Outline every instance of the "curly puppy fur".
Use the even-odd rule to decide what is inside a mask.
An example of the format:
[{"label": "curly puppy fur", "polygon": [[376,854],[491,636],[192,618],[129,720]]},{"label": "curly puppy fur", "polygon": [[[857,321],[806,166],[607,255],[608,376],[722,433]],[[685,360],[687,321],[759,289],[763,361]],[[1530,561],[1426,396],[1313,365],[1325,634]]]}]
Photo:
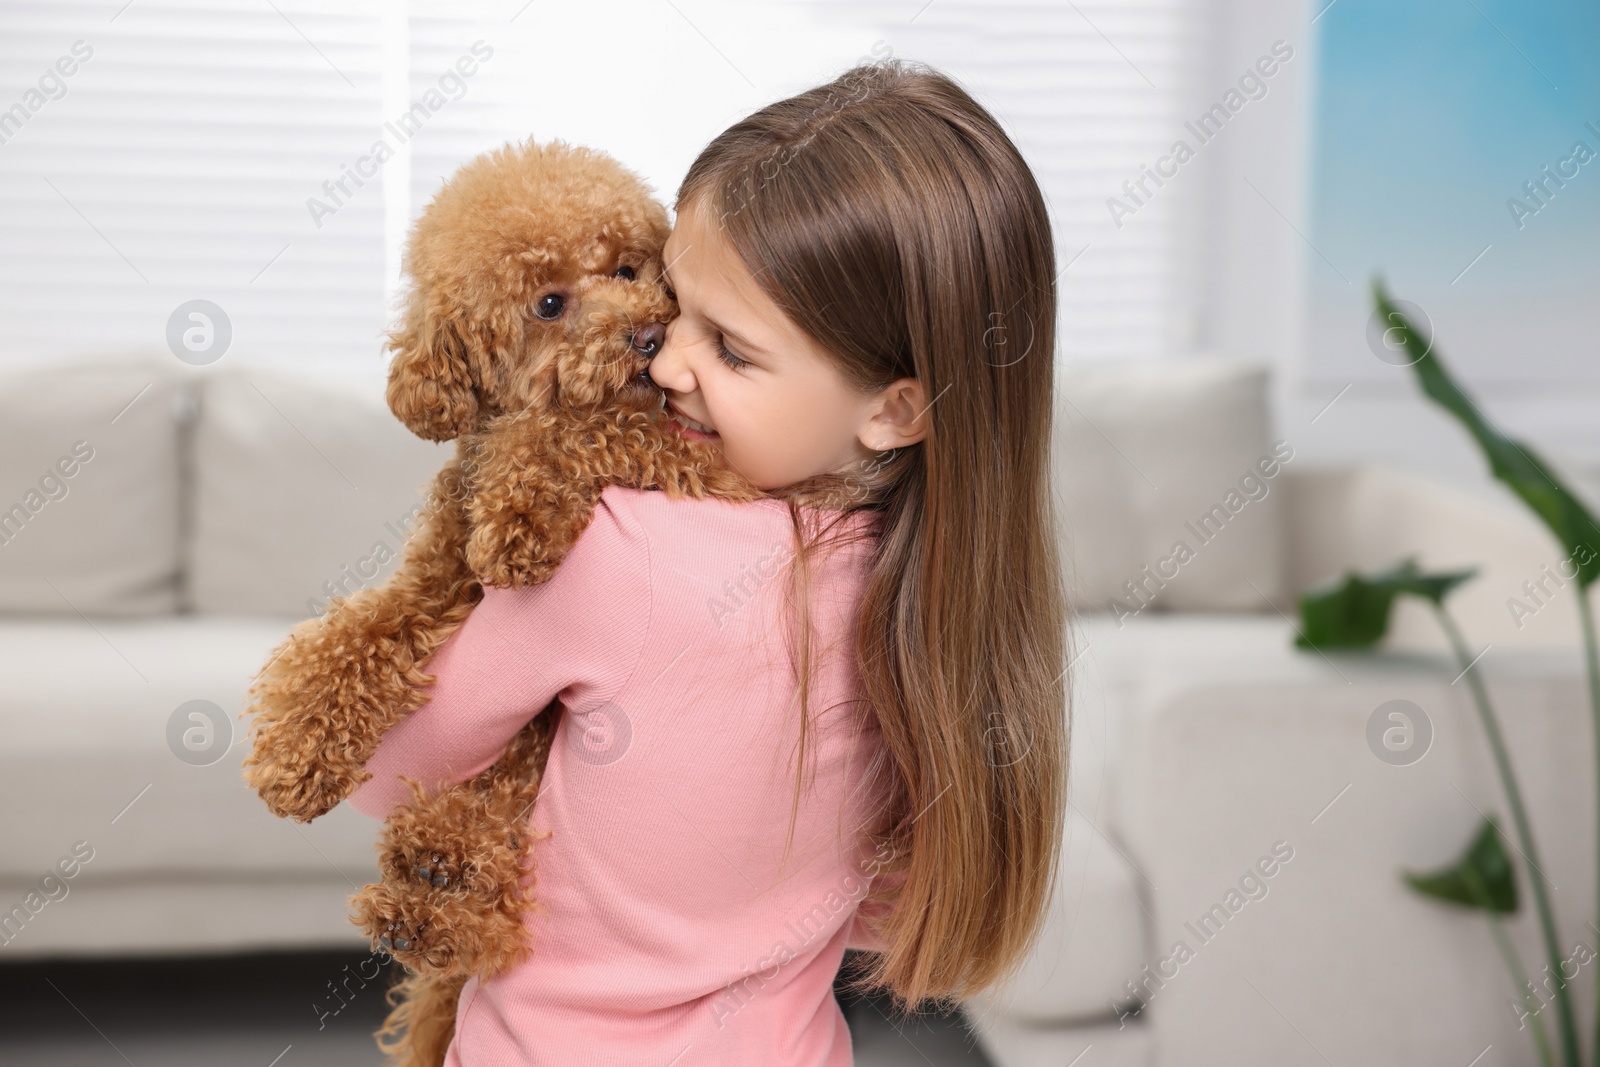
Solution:
[{"label": "curly puppy fur", "polygon": [[[559,144],[504,146],[467,164],[436,196],[412,229],[404,264],[413,286],[403,324],[390,338],[389,407],[410,430],[429,440],[449,440],[480,429],[494,416],[535,406],[552,411],[587,408],[606,400],[624,410],[647,411],[663,399],[644,372],[648,361],[622,338],[598,360],[580,343],[587,311],[601,304],[622,305],[606,321],[645,324],[672,315],[660,283],[660,251],[668,231],[667,214],[638,179],[603,154]],[[419,669],[482,594],[461,553],[470,485],[459,441],[456,459],[437,475],[420,528],[407,543],[400,566],[387,584],[335,600],[328,613],[297,625],[251,688],[253,751],[246,763],[246,778],[275,814],[306,822],[330,810],[364,779],[361,769],[384,732],[422,701],[417,689],[432,680]],[[545,318],[551,296],[563,301],[556,315]]]},{"label": "curly puppy fur", "polygon": [[[527,823],[549,747],[551,731],[536,719],[522,730],[499,761],[473,779],[431,797],[413,782],[414,803],[400,808],[386,823],[380,846],[382,880],[352,897],[355,924],[378,934],[378,947],[407,963],[415,973],[449,977],[496,973],[516,962],[523,949],[523,912],[535,905],[524,867]],[[436,929],[450,932],[448,937],[431,936]]]},{"label": "curly puppy fur", "polygon": [[[415,433],[429,440],[457,440],[457,454],[434,478],[424,516],[387,583],[332,602],[327,613],[296,626],[255,680],[250,692],[252,746],[244,776],[275,814],[306,822],[330,810],[369,776],[362,769],[388,729],[425,701],[426,662],[481,598],[483,580],[517,587],[546,579],[587,523],[605,484],[626,484],[680,495],[756,499],[765,495],[723,466],[715,449],[682,436],[660,409],[664,398],[646,373],[665,324],[677,311],[660,284],[667,215],[640,180],[602,153],[557,143],[529,143],[500,148],[466,164],[436,195],[412,229],[403,264],[412,284],[403,324],[390,335],[389,408]],[[380,841],[382,881],[354,897],[355,920],[412,972],[379,1042],[397,1065],[438,1067],[453,1030],[456,995],[466,977],[503,970],[529,951],[521,915],[532,902],[527,815],[537,791],[553,725],[549,713],[539,715],[488,772],[431,796],[414,785],[414,801],[397,813]]]},{"label": "curly puppy fur", "polygon": [[374,1037],[389,1067],[438,1067],[443,1064],[454,1033],[455,1014],[460,992],[466,978],[443,979],[408,971],[386,994],[386,1002],[392,1009]]}]

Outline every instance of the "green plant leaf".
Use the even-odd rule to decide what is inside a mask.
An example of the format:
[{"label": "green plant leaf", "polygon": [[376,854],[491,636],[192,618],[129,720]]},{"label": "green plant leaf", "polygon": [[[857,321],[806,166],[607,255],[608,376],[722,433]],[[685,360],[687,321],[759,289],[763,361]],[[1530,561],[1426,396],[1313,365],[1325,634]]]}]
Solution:
[{"label": "green plant leaf", "polygon": [[1474,839],[1460,858],[1447,867],[1425,874],[1403,872],[1403,879],[1418,893],[1440,900],[1502,914],[1514,914],[1518,908],[1518,897],[1513,869],[1495,820],[1486,817]]},{"label": "green plant leaf", "polygon": [[1426,395],[1453,414],[1475,439],[1489,463],[1492,474],[1521,498],[1544,522],[1571,557],[1581,587],[1587,589],[1600,575],[1600,523],[1529,446],[1504,436],[1487,419],[1446,370],[1430,338],[1421,334],[1392,303],[1376,274],[1372,283],[1375,307],[1413,360],[1412,366]]},{"label": "green plant leaf", "polygon": [[1476,569],[1428,574],[1418,568],[1414,559],[1408,559],[1387,570],[1367,575],[1349,572],[1340,580],[1308,590],[1299,597],[1301,624],[1295,643],[1300,648],[1370,648],[1386,635],[1394,599],[1401,594],[1415,595],[1439,604],[1457,586],[1475,575]]}]

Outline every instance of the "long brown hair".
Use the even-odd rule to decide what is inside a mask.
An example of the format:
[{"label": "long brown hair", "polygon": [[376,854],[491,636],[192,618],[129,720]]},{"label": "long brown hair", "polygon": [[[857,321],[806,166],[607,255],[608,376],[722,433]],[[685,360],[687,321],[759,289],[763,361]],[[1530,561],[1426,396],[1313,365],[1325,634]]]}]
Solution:
[{"label": "long brown hair", "polygon": [[[929,999],[962,998],[1003,981],[1020,963],[1040,930],[1055,882],[1066,804],[1068,716],[1066,599],[1052,519],[1048,462],[1052,404],[1056,267],[1046,207],[1032,173],[994,118],[950,78],[926,67],[891,60],[852,68],[834,81],[756,111],[715,138],[694,161],[677,194],[677,205],[708,213],[764,289],[830,356],[846,380],[866,393],[915,375],[929,399],[923,440],[875,460],[867,471],[811,478],[787,495],[797,543],[791,591],[805,605],[813,550],[798,502],[813,489],[854,489],[813,534],[842,529],[845,515],[871,508],[876,539],[854,640],[862,694],[885,739],[881,820],[867,830],[884,862],[863,907],[887,914],[872,923],[886,950],[870,957],[854,988],[887,987],[903,1011]],[[800,610],[799,673],[802,766],[811,656],[809,613]]]}]

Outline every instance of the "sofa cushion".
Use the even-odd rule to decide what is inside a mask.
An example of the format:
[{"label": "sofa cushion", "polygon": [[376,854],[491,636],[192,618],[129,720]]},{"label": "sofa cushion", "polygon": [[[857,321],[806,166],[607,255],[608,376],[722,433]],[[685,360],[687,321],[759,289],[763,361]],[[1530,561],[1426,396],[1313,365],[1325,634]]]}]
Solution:
[{"label": "sofa cushion", "polygon": [[0,372],[0,614],[68,616],[134,616],[171,613],[178,605],[180,494],[180,417],[190,377],[175,359],[136,355],[38,366]]},{"label": "sofa cushion", "polygon": [[1130,726],[1143,709],[1179,693],[1223,679],[1273,679],[1316,672],[1313,665],[1287,647],[1288,624],[1277,616],[1212,613],[1147,614],[1118,621],[1103,613],[1075,619],[1071,695],[1068,819],[1055,892],[1041,936],[1012,980],[980,997],[976,1009],[1026,1025],[1059,1026],[1118,1016],[1132,1001],[1128,984],[1143,982],[1145,966],[1155,966],[1162,954],[1152,952],[1149,908],[1160,892],[1148,875],[1152,858],[1141,854],[1122,829],[1128,798],[1118,794]]},{"label": "sofa cushion", "polygon": [[336,376],[235,364],[205,376],[195,437],[195,491],[190,597],[196,611],[301,618],[321,613],[330,597],[382,582],[394,568],[401,548],[424,504],[433,476],[454,453],[454,445],[426,442],[412,435],[387,409],[382,376]]},{"label": "sofa cushion", "polygon": [[1043,930],[1026,960],[1010,981],[982,995],[982,1008],[1019,1021],[1056,1025],[1106,1017],[1126,998],[1121,983],[1137,977],[1145,961],[1145,928],[1138,876],[1122,853],[1121,848],[1076,805],[1069,808],[1062,858]]},{"label": "sofa cushion", "polygon": [[[3,945],[6,959],[139,955],[158,956],[275,950],[335,949],[359,954],[369,944],[346,916],[350,887],[337,873],[272,875],[257,871],[242,875],[181,871],[155,877],[96,876],[99,854],[72,879],[62,884],[66,893],[35,914]],[[36,888],[37,871],[30,881],[12,881],[0,876],[0,908],[12,906]],[[85,1061],[63,1057],[59,1043],[51,1042],[50,1055],[21,1063],[79,1063]],[[18,1048],[8,1036],[6,1062],[17,1063]],[[324,989],[328,1005],[336,1003]],[[371,973],[364,960],[362,973]],[[186,1062],[208,1062],[200,1057]]]},{"label": "sofa cushion", "polygon": [[[1474,570],[1476,576],[1451,593],[1448,604],[1453,618],[1472,642],[1501,650],[1519,646],[1575,648],[1584,641],[1574,575],[1578,556],[1561,548],[1546,526],[1514,495],[1498,483],[1445,482],[1387,463],[1368,462],[1353,466],[1301,467],[1285,472],[1288,594],[1341,578],[1346,572],[1383,570],[1412,557],[1424,571]],[[1384,648],[1447,651],[1450,646],[1430,607],[1418,598],[1404,597],[1395,602]]]},{"label": "sofa cushion", "polygon": [[[141,620],[0,619],[0,739],[0,810],[20,815],[8,821],[5,850],[0,850],[0,885],[41,877],[81,839],[95,852],[82,876],[189,878],[190,874],[268,873],[275,877],[338,877],[355,889],[372,879],[377,822],[343,806],[305,827],[274,817],[242,780],[247,724],[238,719],[250,681],[291,627],[283,620],[175,615]],[[178,709],[199,699],[219,707],[227,722],[207,724]],[[209,736],[183,732],[210,729]]]},{"label": "sofa cushion", "polygon": [[[1101,629],[1107,651],[1133,636],[1144,680],[1123,712],[1113,825],[1142,869],[1160,888],[1151,894],[1153,983],[1146,1015],[1156,1046],[1188,1067],[1315,1062],[1393,1067],[1427,1061],[1439,1048],[1460,1049],[1463,1064],[1487,1048],[1524,1049],[1530,1036],[1482,915],[1420,896],[1403,882],[1402,871],[1431,871],[1454,862],[1488,814],[1515,843],[1500,784],[1471,697],[1452,656],[1412,652],[1310,652],[1294,649],[1289,622],[1270,617],[1252,637],[1241,628],[1174,614]],[[1595,943],[1581,902],[1593,895],[1593,750],[1580,650],[1494,647],[1478,661],[1539,843],[1538,874],[1517,861],[1520,894],[1539,876],[1550,886],[1565,967],[1590,958],[1574,948]],[[1373,730],[1398,724],[1387,704],[1409,701],[1413,725],[1430,722],[1427,747],[1383,754]],[[1542,961],[1538,926],[1526,898],[1504,930],[1524,960]]]},{"label": "sofa cushion", "polygon": [[1293,456],[1292,446],[1272,441],[1266,368],[1233,358],[1193,359],[1068,366],[1057,375],[1052,456],[1057,512],[1064,533],[1063,556],[1077,603],[1086,610],[1138,613],[1142,610],[1261,611],[1281,593],[1284,550],[1280,500],[1273,483]]}]

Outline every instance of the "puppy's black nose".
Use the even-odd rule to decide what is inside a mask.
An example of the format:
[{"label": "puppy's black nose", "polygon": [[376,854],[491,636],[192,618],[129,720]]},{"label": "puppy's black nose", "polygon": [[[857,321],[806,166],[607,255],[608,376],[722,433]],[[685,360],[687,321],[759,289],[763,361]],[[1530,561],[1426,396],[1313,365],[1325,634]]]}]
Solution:
[{"label": "puppy's black nose", "polygon": [[665,328],[660,322],[650,322],[633,331],[631,342],[632,347],[641,354],[647,357],[652,357],[660,351],[665,337]]}]

